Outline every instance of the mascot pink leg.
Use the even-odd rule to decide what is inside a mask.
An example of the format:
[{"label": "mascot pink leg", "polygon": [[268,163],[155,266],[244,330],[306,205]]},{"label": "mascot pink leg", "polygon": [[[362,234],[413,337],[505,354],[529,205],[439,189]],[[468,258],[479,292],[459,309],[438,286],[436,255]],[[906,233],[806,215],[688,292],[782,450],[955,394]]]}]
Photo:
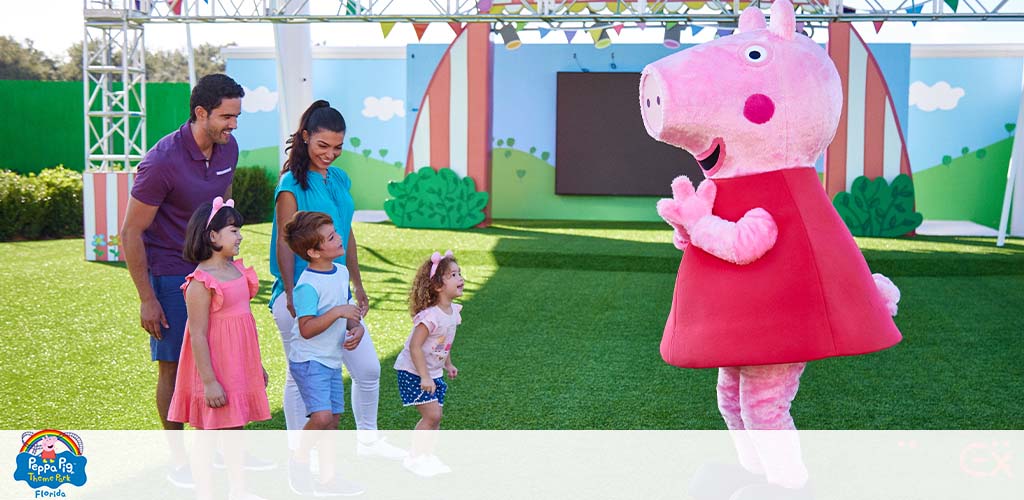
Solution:
[{"label": "mascot pink leg", "polygon": [[[801,488],[807,482],[808,472],[802,460],[799,437],[790,413],[790,406],[798,390],[800,378],[807,363],[787,364],[748,366],[740,368],[740,403],[741,415],[747,435],[753,444],[767,479],[771,483],[788,488]],[[738,454],[741,448],[737,445]]]},{"label": "mascot pink leg", "polygon": [[[792,488],[800,488],[807,480],[807,471],[800,458],[799,440],[795,434],[795,426],[789,410],[799,387],[799,379],[807,363],[786,364],[720,368],[717,387],[719,408],[735,445],[740,464],[747,470],[756,474],[767,474],[769,482]],[[783,431],[779,432],[763,432],[759,431]]]},{"label": "mascot pink leg", "polygon": [[763,474],[764,470],[753,443],[745,430],[746,428],[742,417],[741,396],[741,367],[724,367],[719,369],[719,374],[717,388],[719,410],[725,421],[736,448],[740,464],[748,471],[757,474]]}]

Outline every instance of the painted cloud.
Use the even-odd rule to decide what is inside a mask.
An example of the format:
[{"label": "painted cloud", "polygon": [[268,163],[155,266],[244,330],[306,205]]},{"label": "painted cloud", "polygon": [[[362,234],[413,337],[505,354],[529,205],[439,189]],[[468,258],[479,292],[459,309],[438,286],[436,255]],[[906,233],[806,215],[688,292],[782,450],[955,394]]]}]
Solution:
[{"label": "painted cloud", "polygon": [[370,96],[364,99],[364,107],[362,111],[362,115],[369,118],[377,118],[382,121],[390,121],[394,116],[405,117],[404,101],[395,99],[391,97],[383,97],[379,98]]},{"label": "painted cloud", "polygon": [[278,98],[278,92],[273,92],[264,86],[260,86],[254,89],[250,89],[243,86],[245,94],[243,98],[242,107],[243,111],[247,113],[266,112],[274,110],[277,104]]},{"label": "painted cloud", "polygon": [[910,85],[909,98],[909,102],[910,106],[915,106],[923,111],[928,112],[939,110],[947,111],[956,108],[960,99],[965,95],[965,89],[958,87],[951,87],[946,81],[940,81],[930,86],[921,81],[916,81]]}]

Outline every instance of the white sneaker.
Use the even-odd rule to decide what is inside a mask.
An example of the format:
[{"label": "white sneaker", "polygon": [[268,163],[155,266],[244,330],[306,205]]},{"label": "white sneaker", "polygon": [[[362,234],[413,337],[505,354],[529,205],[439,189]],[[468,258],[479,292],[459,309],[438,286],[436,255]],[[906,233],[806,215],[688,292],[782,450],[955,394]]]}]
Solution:
[{"label": "white sneaker", "polygon": [[357,455],[361,457],[376,457],[394,460],[400,460],[405,458],[409,455],[406,450],[393,445],[387,442],[386,438],[382,437],[371,443],[365,444],[361,442],[357,442]]},{"label": "white sneaker", "polygon": [[435,470],[437,470],[439,474],[447,473],[451,472],[452,469],[441,461],[436,455],[431,454],[427,456],[427,460]]},{"label": "white sneaker", "polygon": [[422,477],[430,477],[450,471],[450,468],[446,471],[437,467],[438,463],[447,469],[442,463],[431,460],[431,456],[421,455],[416,457],[408,456],[403,460],[403,467],[415,474]]}]

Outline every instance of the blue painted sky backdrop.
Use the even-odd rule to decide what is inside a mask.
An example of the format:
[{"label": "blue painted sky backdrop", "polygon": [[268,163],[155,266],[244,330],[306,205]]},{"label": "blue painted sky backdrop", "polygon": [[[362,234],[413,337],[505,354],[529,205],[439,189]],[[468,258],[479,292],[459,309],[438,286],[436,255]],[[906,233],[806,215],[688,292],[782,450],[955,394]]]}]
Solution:
[{"label": "blue painted sky backdrop", "polygon": [[[1011,58],[945,59],[920,58],[911,60],[909,44],[882,44],[871,46],[887,80],[907,138],[912,166],[915,172],[940,164],[943,155],[957,156],[963,146],[974,150],[1009,136],[1003,125],[1016,121],[1021,88],[1022,60]],[[600,51],[588,45],[526,45],[514,52],[495,47],[494,138],[515,137],[517,147],[555,153],[556,74],[560,71],[640,71],[647,63],[675,52],[654,44],[648,45],[621,45]],[[342,111],[349,125],[349,137],[360,137],[366,149],[389,149],[388,161],[404,161],[409,136],[422,95],[446,45],[409,45],[407,59],[374,60],[364,59],[314,59],[314,96],[327,99]],[[243,112],[236,135],[243,150],[276,145],[279,132],[276,108],[268,112]],[[919,81],[930,87],[941,81],[965,92],[954,109],[927,112],[909,104],[909,85]],[[276,92],[274,59],[228,59],[228,72],[250,90],[261,86]],[[404,99],[406,117],[396,116],[387,121],[362,116],[363,100],[368,96]]]},{"label": "blue painted sky backdrop", "polygon": [[[386,121],[362,115],[365,97],[390,97],[405,101],[406,86],[405,77],[405,61],[400,59],[325,59],[313,61],[313,93],[315,98],[327,100],[344,115],[347,125],[346,148],[356,151],[364,148],[389,150],[387,161],[405,161],[405,117],[395,116]],[[267,112],[243,112],[235,135],[243,151],[277,145],[278,134],[286,135],[295,131],[297,123],[282,133],[279,129],[277,107]],[[235,59],[228,57],[227,72],[250,91],[261,86],[276,92],[277,88],[275,60],[271,59]],[[352,147],[349,140],[355,136],[362,140],[359,148]]]},{"label": "blue painted sky backdrop", "polygon": [[962,147],[967,147],[972,151],[1009,137],[1003,125],[1016,122],[1021,94],[1021,78],[1024,62],[1019,58],[914,58],[910,67],[910,84],[919,81],[931,88],[939,82],[947,82],[952,89],[961,88],[964,94],[951,110],[924,111],[915,105],[909,109],[910,131],[908,145],[913,170],[918,171],[941,164],[943,155],[960,156]]}]

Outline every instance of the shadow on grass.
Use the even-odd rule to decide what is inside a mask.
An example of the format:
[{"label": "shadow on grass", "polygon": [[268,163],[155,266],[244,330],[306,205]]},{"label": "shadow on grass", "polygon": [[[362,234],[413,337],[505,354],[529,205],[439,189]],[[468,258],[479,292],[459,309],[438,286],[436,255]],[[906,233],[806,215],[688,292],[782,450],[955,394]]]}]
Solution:
[{"label": "shadow on grass", "polygon": [[[501,235],[488,260],[457,253],[468,277],[486,267],[494,271],[467,299],[452,357],[461,375],[450,383],[444,429],[723,429],[715,399],[716,370],[680,370],[663,363],[658,350],[672,295],[680,256],[670,244],[538,232],[531,227],[484,230]],[[872,355],[832,359],[812,364],[793,409],[799,426],[806,429],[937,428],[1016,428],[1020,423],[1007,395],[1010,387],[983,373],[957,369],[935,374],[930,360],[936,356],[957,359],[966,366],[985,365],[987,372],[1021,372],[1015,357],[973,340],[979,336],[1012,341],[1006,333],[1024,327],[1015,319],[981,325],[980,304],[1012,292],[1024,270],[1024,245],[1014,244],[1002,255],[957,252],[960,247],[984,246],[979,242],[945,238],[921,238],[943,248],[910,252],[903,250],[865,250],[872,271],[893,275],[905,292],[898,323],[908,340],[890,350]],[[381,359],[382,375],[380,420],[382,428],[411,429],[419,415],[398,405],[393,371],[394,355]],[[388,257],[390,264],[375,260],[372,264],[404,284],[410,282],[410,271],[427,252],[407,249],[366,253]],[[975,310],[940,326],[933,322],[940,309],[954,303]],[[967,406],[951,413],[943,402],[953,397]],[[442,248],[445,242],[421,241],[423,247]],[[967,285],[978,291],[971,297],[960,296]],[[920,340],[935,335],[945,336],[941,343]],[[933,277],[940,275],[947,286],[935,287]],[[985,287],[985,279],[1000,285]]]},{"label": "shadow on grass", "polygon": [[[543,231],[561,225],[534,223],[470,231],[497,237],[494,248],[455,250],[468,284],[463,315],[452,357],[461,374],[449,383],[443,429],[724,429],[714,396],[717,370],[681,370],[665,364],[660,358],[659,345],[674,286],[680,255],[670,244]],[[1012,382],[1024,375],[1018,357],[1024,320],[1005,313],[1009,304],[1019,304],[1024,290],[1024,245],[1016,242],[996,252],[976,252],[989,247],[984,240],[928,237],[892,241],[892,248],[867,248],[863,251],[873,271],[892,276],[904,292],[897,323],[906,338],[901,344],[880,353],[810,362],[792,412],[801,429],[872,429],[1019,428],[1021,422],[1013,402],[1024,396],[1024,390]],[[419,417],[416,410],[399,405],[393,362],[410,329],[406,299],[415,267],[432,251],[450,247],[450,231],[426,231],[402,248],[384,248],[364,239],[359,258],[378,324],[370,324],[374,342],[383,353],[378,424],[383,429],[412,429]],[[269,422],[254,424],[252,428],[285,428],[280,409]],[[637,229],[638,225],[598,223],[591,228]],[[355,427],[349,411],[342,418],[342,429]]]}]

